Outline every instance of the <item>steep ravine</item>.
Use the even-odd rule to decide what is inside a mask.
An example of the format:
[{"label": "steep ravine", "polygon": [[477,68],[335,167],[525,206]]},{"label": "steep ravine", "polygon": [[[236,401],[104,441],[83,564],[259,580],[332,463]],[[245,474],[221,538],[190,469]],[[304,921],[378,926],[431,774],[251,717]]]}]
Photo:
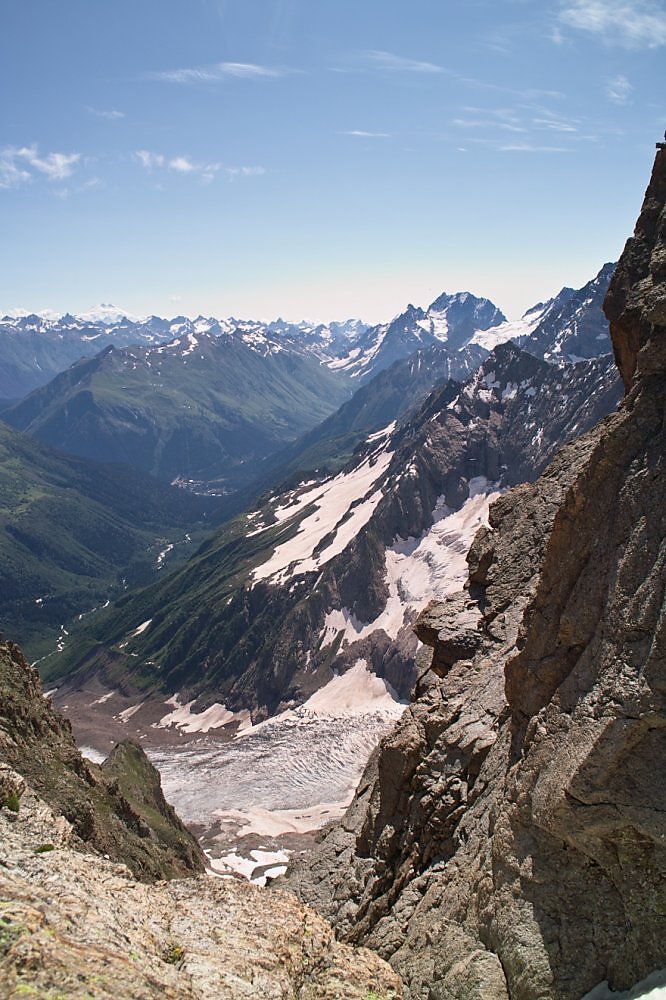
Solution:
[{"label": "steep ravine", "polygon": [[622,990],[666,964],[666,801],[661,777],[666,763],[666,646],[664,600],[666,581],[664,430],[666,399],[666,150],[659,151],[634,237],[628,241],[606,298],[614,351],[628,393],[620,411],[562,450],[536,484],[517,487],[491,506],[490,527],[480,530],[468,555],[469,579],[464,593],[425,610],[417,624],[418,635],[435,647],[435,667],[421,682],[422,694],[374,755],[345,818],[322,839],[314,858],[291,877],[300,894],[333,920],[342,939],[371,945],[402,974],[412,1000],[500,1000],[576,1000],[603,980]]}]

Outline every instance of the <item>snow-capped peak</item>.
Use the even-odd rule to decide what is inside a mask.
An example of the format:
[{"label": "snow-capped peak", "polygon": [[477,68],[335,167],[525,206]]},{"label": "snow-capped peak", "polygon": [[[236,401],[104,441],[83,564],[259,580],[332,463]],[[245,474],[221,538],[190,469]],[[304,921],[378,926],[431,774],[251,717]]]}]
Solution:
[{"label": "snow-capped peak", "polygon": [[132,322],[141,322],[144,317],[133,316],[126,311],[109,303],[102,303],[95,306],[91,309],[83,313],[79,313],[77,318],[89,322],[99,322],[109,326],[125,320]]}]

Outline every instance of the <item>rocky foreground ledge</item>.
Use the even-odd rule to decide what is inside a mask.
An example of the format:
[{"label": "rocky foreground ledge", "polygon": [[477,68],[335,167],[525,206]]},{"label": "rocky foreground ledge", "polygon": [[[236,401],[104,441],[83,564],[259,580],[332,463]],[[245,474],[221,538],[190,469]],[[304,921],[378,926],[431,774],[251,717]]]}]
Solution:
[{"label": "rocky foreground ledge", "polygon": [[[73,741],[69,725],[44,697],[37,677],[14,644],[0,643],[0,996],[113,1000],[242,1000],[399,1000],[402,996],[400,980],[385,962],[369,951],[337,943],[329,924],[288,892],[262,890],[245,882],[192,873],[204,869],[197,844],[162,798],[158,774],[135,744],[120,745],[101,769],[83,760]],[[166,882],[162,876],[189,874]]]}]

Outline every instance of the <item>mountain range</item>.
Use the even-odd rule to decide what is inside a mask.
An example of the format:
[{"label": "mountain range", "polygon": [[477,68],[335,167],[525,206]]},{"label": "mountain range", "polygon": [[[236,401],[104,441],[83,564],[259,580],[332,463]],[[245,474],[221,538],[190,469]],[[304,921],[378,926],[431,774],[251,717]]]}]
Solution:
[{"label": "mountain range", "polygon": [[[549,365],[509,343],[496,348],[464,384],[448,379],[403,420],[370,434],[341,471],[327,477],[293,476],[288,489],[265,497],[263,503],[232,520],[206,541],[183,568],[137,594],[129,594],[96,619],[94,637],[79,633],[50,667],[50,674],[79,665],[88,683],[94,674],[105,689],[112,689],[121,674],[126,691],[133,684],[139,698],[165,699],[177,692],[204,710],[217,701],[231,714],[250,710],[255,721],[304,700],[361,659],[371,671],[387,680],[400,697],[406,697],[414,683],[413,660],[416,644],[410,628],[418,608],[429,595],[441,595],[460,585],[464,554],[493,497],[515,483],[534,479],[564,441],[581,433],[615,407],[621,393],[616,371],[609,356],[563,367]],[[57,696],[69,699],[77,676]]]},{"label": "mountain range", "polygon": [[17,401],[84,357],[91,357],[111,345],[117,348],[136,346],[152,347],[193,334],[227,335],[266,352],[276,343],[290,351],[311,353],[327,366],[362,380],[418,349],[445,342],[452,352],[472,342],[489,349],[506,340],[530,337],[538,354],[540,341],[552,342],[554,326],[560,330],[560,346],[553,341],[553,359],[572,360],[571,354],[586,358],[611,351],[600,305],[614,266],[606,263],[595,279],[578,291],[566,287],[552,299],[531,308],[519,322],[509,322],[491,301],[466,293],[442,294],[425,310],[411,305],[389,323],[369,326],[358,320],[318,324],[278,320],[268,323],[245,320],[179,316],[168,320],[155,315],[139,320],[106,303],[80,315],[32,314],[0,317],[0,399]]},{"label": "mountain range", "polygon": [[[62,365],[77,345],[89,351],[106,343],[101,351],[75,363],[3,411],[4,420],[48,444],[81,457],[124,462],[169,482],[178,482],[200,492],[226,493],[241,489],[283,460],[280,451],[332,414],[355,389],[420,350],[421,368],[412,393],[401,398],[415,401],[442,376],[463,377],[478,367],[490,348],[511,338],[539,357],[550,350],[549,360],[564,362],[608,353],[608,337],[600,308],[600,297],[613,269],[607,264],[597,277],[577,293],[565,288],[556,298],[533,308],[519,324],[509,324],[495,305],[467,293],[441,294],[426,311],[412,306],[390,323],[368,328],[357,322],[324,326],[186,319],[134,321],[109,315],[94,322],[67,316],[57,321],[30,316],[0,323],[0,368],[10,369],[9,346],[35,378],[43,379],[48,367],[42,354],[50,350],[49,364],[54,365],[58,347]],[[338,432],[346,437],[337,450],[338,464],[357,431],[377,429],[370,424],[361,427],[351,413],[362,410],[370,417],[369,397],[359,404],[356,400],[338,420]],[[385,401],[376,408],[393,419],[404,409],[396,388],[405,381],[398,367],[384,380]],[[334,436],[334,427],[315,432],[311,443]],[[15,396],[22,379],[15,377],[6,393]],[[336,455],[319,454],[316,447],[312,457],[335,462]]]}]

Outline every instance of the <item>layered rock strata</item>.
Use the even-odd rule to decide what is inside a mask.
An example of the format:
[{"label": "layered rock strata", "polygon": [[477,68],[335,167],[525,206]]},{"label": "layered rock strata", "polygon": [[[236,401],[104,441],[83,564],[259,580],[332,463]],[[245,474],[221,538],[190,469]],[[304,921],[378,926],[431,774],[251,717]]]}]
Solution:
[{"label": "layered rock strata", "polygon": [[[666,765],[666,612],[666,472],[664,460],[666,401],[666,151],[658,154],[640,218],[617,268],[606,301],[615,354],[628,392],[620,411],[562,450],[536,484],[516,488],[492,505],[489,528],[480,530],[468,555],[469,583],[458,599],[468,618],[457,634],[448,608],[429,607],[416,626],[421,638],[434,646],[434,671],[422,678],[425,691],[374,755],[344,821],[325,835],[310,866],[295,873],[293,884],[335,922],[342,939],[369,944],[401,971],[413,999],[574,1000],[605,979],[617,990],[666,965],[666,798],[660,776]],[[477,618],[476,651],[469,626]]]}]

